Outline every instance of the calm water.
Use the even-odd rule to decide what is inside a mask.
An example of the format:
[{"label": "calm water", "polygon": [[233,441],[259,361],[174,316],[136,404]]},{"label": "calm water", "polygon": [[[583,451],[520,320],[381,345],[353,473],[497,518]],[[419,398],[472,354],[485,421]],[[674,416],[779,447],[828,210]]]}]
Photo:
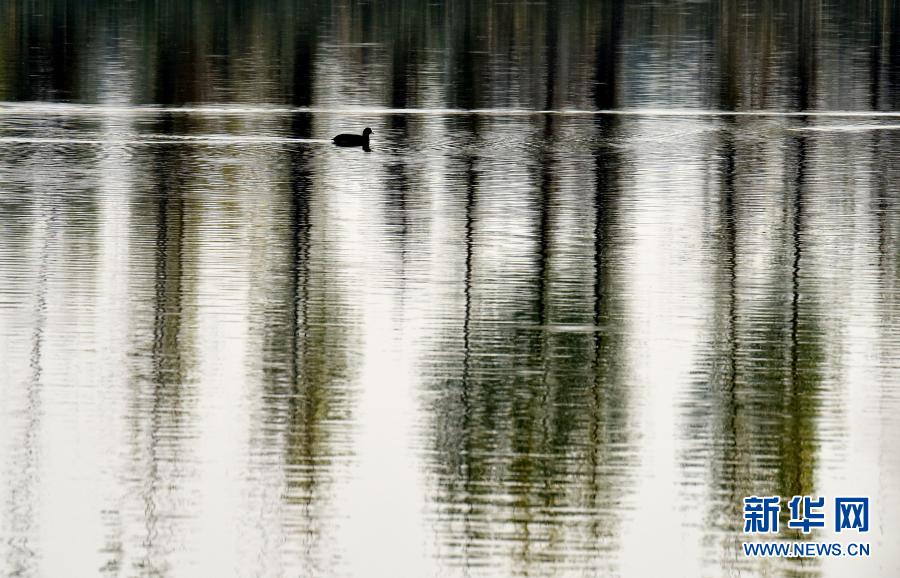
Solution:
[{"label": "calm water", "polygon": [[[0,255],[0,574],[15,576],[898,576],[900,572],[900,119],[900,9],[897,2],[535,3],[116,2],[8,1],[0,9]],[[778,539],[871,543],[869,559],[748,559],[743,556],[743,496],[870,496],[870,533],[815,530],[808,536],[783,528]],[[333,148],[331,135],[374,128],[371,150]]]}]

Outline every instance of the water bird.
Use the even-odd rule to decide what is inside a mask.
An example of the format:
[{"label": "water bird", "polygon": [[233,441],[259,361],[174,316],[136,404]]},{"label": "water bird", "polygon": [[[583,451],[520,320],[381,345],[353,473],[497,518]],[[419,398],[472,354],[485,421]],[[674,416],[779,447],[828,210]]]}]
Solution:
[{"label": "water bird", "polygon": [[368,147],[369,143],[369,135],[373,132],[371,128],[366,127],[361,135],[351,134],[339,134],[333,138],[333,143],[338,146],[356,147],[357,146]]}]

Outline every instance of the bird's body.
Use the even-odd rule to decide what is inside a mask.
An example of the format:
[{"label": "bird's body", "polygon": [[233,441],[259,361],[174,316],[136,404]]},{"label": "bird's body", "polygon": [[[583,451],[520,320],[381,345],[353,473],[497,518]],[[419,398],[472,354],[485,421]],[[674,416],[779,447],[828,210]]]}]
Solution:
[{"label": "bird's body", "polygon": [[368,147],[369,143],[369,135],[373,132],[371,128],[366,127],[361,135],[351,134],[339,134],[333,138],[333,144],[340,146],[355,147],[357,146]]}]

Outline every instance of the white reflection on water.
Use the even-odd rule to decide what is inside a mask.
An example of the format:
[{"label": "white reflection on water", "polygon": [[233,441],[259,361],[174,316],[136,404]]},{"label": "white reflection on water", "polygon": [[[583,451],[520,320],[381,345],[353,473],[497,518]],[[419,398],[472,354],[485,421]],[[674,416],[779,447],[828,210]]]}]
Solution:
[{"label": "white reflection on water", "polygon": [[[45,135],[2,151],[3,223],[0,334],[2,345],[1,561],[7,571],[41,575],[109,573],[363,575],[654,573],[662,568],[679,575],[791,571],[795,563],[760,564],[736,558],[743,495],[795,490],[830,496],[864,493],[873,499],[872,560],[823,560],[807,569],[823,575],[891,574],[899,562],[889,543],[897,528],[897,405],[896,194],[891,163],[896,146],[891,132],[861,131],[850,136],[793,131],[803,119],[522,115],[374,115],[370,121],[379,139],[371,153],[310,142],[261,141],[258,133],[285,134],[305,118],[309,134],[333,134],[346,126],[338,115],[231,118],[166,114],[146,122],[130,115],[48,119],[16,117],[13,126]],[[203,135],[227,135],[234,147],[204,147]],[[134,147],[148,135],[162,141],[158,147]]]},{"label": "white reflection on water", "polygon": [[[623,523],[622,575],[645,576],[659,571],[656,556],[682,560],[679,571],[682,575],[702,575],[702,508],[692,507],[696,502],[683,496],[677,437],[681,426],[676,408],[705,343],[700,322],[707,316],[710,299],[703,282],[706,275],[703,259],[705,198],[695,192],[703,190],[707,167],[703,161],[708,149],[707,138],[679,122],[673,127],[663,122],[644,121],[630,126],[639,144],[633,150],[635,166],[642,167],[624,189],[622,202],[629,207],[628,227],[631,232],[626,259],[632,265],[627,273],[628,349],[630,384],[638,408],[635,426],[640,433],[637,452],[640,458],[635,475],[635,486],[628,489],[633,510]],[[689,133],[678,142],[645,140],[647,135],[674,130]],[[648,556],[648,544],[653,544],[655,556]],[[686,287],[703,289],[686,291]]]}]

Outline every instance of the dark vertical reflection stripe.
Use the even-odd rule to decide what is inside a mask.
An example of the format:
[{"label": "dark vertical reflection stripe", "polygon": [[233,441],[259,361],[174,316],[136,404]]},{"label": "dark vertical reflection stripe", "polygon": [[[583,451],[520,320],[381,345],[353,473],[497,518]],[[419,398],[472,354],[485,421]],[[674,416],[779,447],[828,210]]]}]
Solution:
[{"label": "dark vertical reflection stripe", "polygon": [[717,311],[716,317],[724,327],[715,327],[714,331],[721,332],[720,351],[714,354],[710,361],[712,370],[706,377],[709,381],[700,385],[708,388],[714,403],[707,418],[718,415],[714,430],[708,434],[714,438],[713,466],[714,477],[712,492],[718,493],[724,503],[724,515],[721,525],[731,530],[733,522],[742,518],[743,490],[745,482],[747,464],[741,450],[746,441],[743,427],[744,409],[741,400],[739,361],[743,354],[739,322],[741,303],[739,291],[738,235],[740,214],[738,210],[741,192],[738,187],[738,168],[740,160],[736,142],[740,129],[734,119],[725,119],[720,146],[721,180],[719,223],[721,229],[718,236],[724,280],[721,300],[725,300],[721,317]]},{"label": "dark vertical reflection stripe", "polygon": [[[462,331],[463,341],[463,355],[460,394],[461,432],[465,439],[459,473],[465,477],[463,489],[466,496],[475,495],[475,480],[470,474],[477,472],[476,451],[472,434],[471,379],[473,323],[473,302],[475,237],[477,221],[477,203],[478,179],[475,153],[464,154],[465,172],[465,265],[463,290],[464,296],[464,314]],[[472,540],[468,537],[476,535],[473,522],[472,508],[465,508],[463,515],[463,531],[467,538],[464,542],[462,550],[463,563],[468,564]],[[480,136],[477,116],[467,117],[467,132],[472,140],[477,142]]]},{"label": "dark vertical reflection stripe", "polygon": [[900,91],[897,90],[900,85],[900,35],[894,33],[900,25],[900,3],[895,0],[884,0],[890,4],[890,25],[886,26],[889,48],[889,63],[888,84],[885,91],[885,95],[889,101],[884,104],[883,110],[896,110],[900,104]]},{"label": "dark vertical reflection stripe", "polygon": [[882,38],[884,22],[882,16],[883,7],[879,1],[870,3],[869,10],[870,29],[869,34],[870,39],[869,54],[869,73],[870,79],[869,83],[870,107],[873,110],[880,110],[882,70],[883,46]]},{"label": "dark vertical reflection stripe", "polygon": [[[179,461],[179,447],[171,449],[167,443],[172,433],[185,427],[185,376],[183,328],[184,320],[185,205],[184,192],[185,159],[190,157],[190,148],[180,147],[159,147],[151,151],[150,194],[155,204],[153,215],[155,222],[152,343],[150,349],[152,369],[149,386],[149,407],[144,407],[147,401],[141,398],[137,401],[142,407],[134,412],[149,423],[135,425],[140,430],[146,430],[146,447],[139,448],[145,461],[144,484],[141,491],[145,529],[143,539],[141,565],[152,572],[164,572],[167,557],[173,549],[166,536],[168,526],[160,514],[172,489],[165,473],[166,468]],[[185,128],[177,117],[163,116],[158,127],[162,134],[177,134]],[[138,351],[143,353],[143,344],[137,344]]]},{"label": "dark vertical reflection stripe", "polygon": [[819,3],[815,0],[801,0],[797,2],[798,20],[797,63],[797,109],[801,111],[811,110],[813,106],[814,91],[815,85],[817,39],[816,35],[818,19],[820,15],[818,7]]},{"label": "dark vertical reflection stripe", "polygon": [[617,0],[608,0],[601,3],[600,19],[597,34],[595,62],[594,105],[597,110],[609,110],[616,107],[617,80],[622,36],[624,32],[624,2]]},{"label": "dark vertical reflection stripe", "polygon": [[[317,227],[314,200],[319,191],[316,151],[302,144],[288,150],[286,156],[287,185],[284,197],[287,207],[287,220],[280,224],[288,230],[284,267],[275,271],[283,286],[272,296],[278,305],[270,310],[266,323],[266,341],[263,352],[271,401],[267,406],[271,427],[278,435],[283,453],[281,458],[285,476],[283,531],[287,540],[286,549],[297,557],[305,572],[310,575],[325,573],[337,560],[328,558],[332,545],[327,542],[327,534],[333,530],[330,493],[334,484],[338,462],[347,456],[345,420],[349,417],[346,382],[349,378],[348,311],[343,294],[344,288],[334,275],[338,272],[327,266],[328,236],[317,237],[313,234]],[[309,116],[302,114],[293,116],[291,131],[307,130]]]},{"label": "dark vertical reflection stripe", "polygon": [[782,453],[781,489],[784,496],[809,495],[813,492],[816,457],[815,421],[818,411],[818,384],[820,371],[821,354],[819,350],[815,309],[815,295],[805,287],[804,278],[805,196],[808,166],[808,145],[806,136],[799,136],[795,141],[796,154],[791,227],[792,253],[791,265],[790,340],[788,345],[789,369],[784,411],[787,419],[784,429]]},{"label": "dark vertical reflection stripe", "polygon": [[[297,35],[294,40],[292,86],[291,94],[292,98],[292,104],[299,107],[308,107],[313,105],[314,84],[315,80],[314,73],[314,66],[316,55],[316,23],[314,19],[318,12],[313,6],[306,6],[306,10],[301,10],[298,16],[299,20],[296,24]],[[299,133],[295,129],[295,134],[310,135],[309,130]]]},{"label": "dark vertical reflection stripe", "polygon": [[[309,151],[299,147],[290,154],[290,219],[291,243],[289,253],[291,259],[290,274],[290,334],[292,338],[288,349],[274,349],[274,355],[288,355],[290,371],[288,377],[288,425],[286,441],[286,464],[300,468],[301,475],[293,476],[289,484],[294,490],[288,499],[299,507],[299,519],[295,521],[303,535],[303,561],[314,569],[320,566],[315,549],[321,522],[316,503],[322,484],[318,469],[307,467],[327,452],[322,445],[327,440],[321,431],[321,400],[314,378],[311,355],[310,299],[311,267],[311,217],[310,196],[314,189]],[[297,115],[294,123],[303,122],[305,115]]]},{"label": "dark vertical reflection stripe", "polygon": [[[620,316],[617,306],[616,266],[614,262],[614,247],[623,240],[616,235],[620,193],[624,185],[625,169],[623,155],[616,147],[620,134],[620,118],[613,116],[599,116],[595,122],[599,142],[593,154],[594,189],[593,194],[594,227],[593,232],[593,321],[590,392],[587,405],[588,437],[586,441],[586,459],[589,469],[587,484],[587,507],[591,510],[590,535],[597,544],[607,543],[617,534],[620,520],[614,515],[620,490],[629,483],[623,474],[629,464],[627,454],[630,444],[627,404],[627,393],[619,367],[623,354],[617,328]],[[606,103],[611,108],[615,102],[611,100]]]},{"label": "dark vertical reflection stripe", "polygon": [[738,56],[737,52],[740,45],[738,39],[742,32],[741,11],[743,7],[740,1],[726,0],[720,2],[718,8],[720,12],[717,30],[719,39],[716,47],[719,63],[719,96],[718,100],[721,110],[738,110],[738,85],[740,78],[736,73],[738,69]]}]

